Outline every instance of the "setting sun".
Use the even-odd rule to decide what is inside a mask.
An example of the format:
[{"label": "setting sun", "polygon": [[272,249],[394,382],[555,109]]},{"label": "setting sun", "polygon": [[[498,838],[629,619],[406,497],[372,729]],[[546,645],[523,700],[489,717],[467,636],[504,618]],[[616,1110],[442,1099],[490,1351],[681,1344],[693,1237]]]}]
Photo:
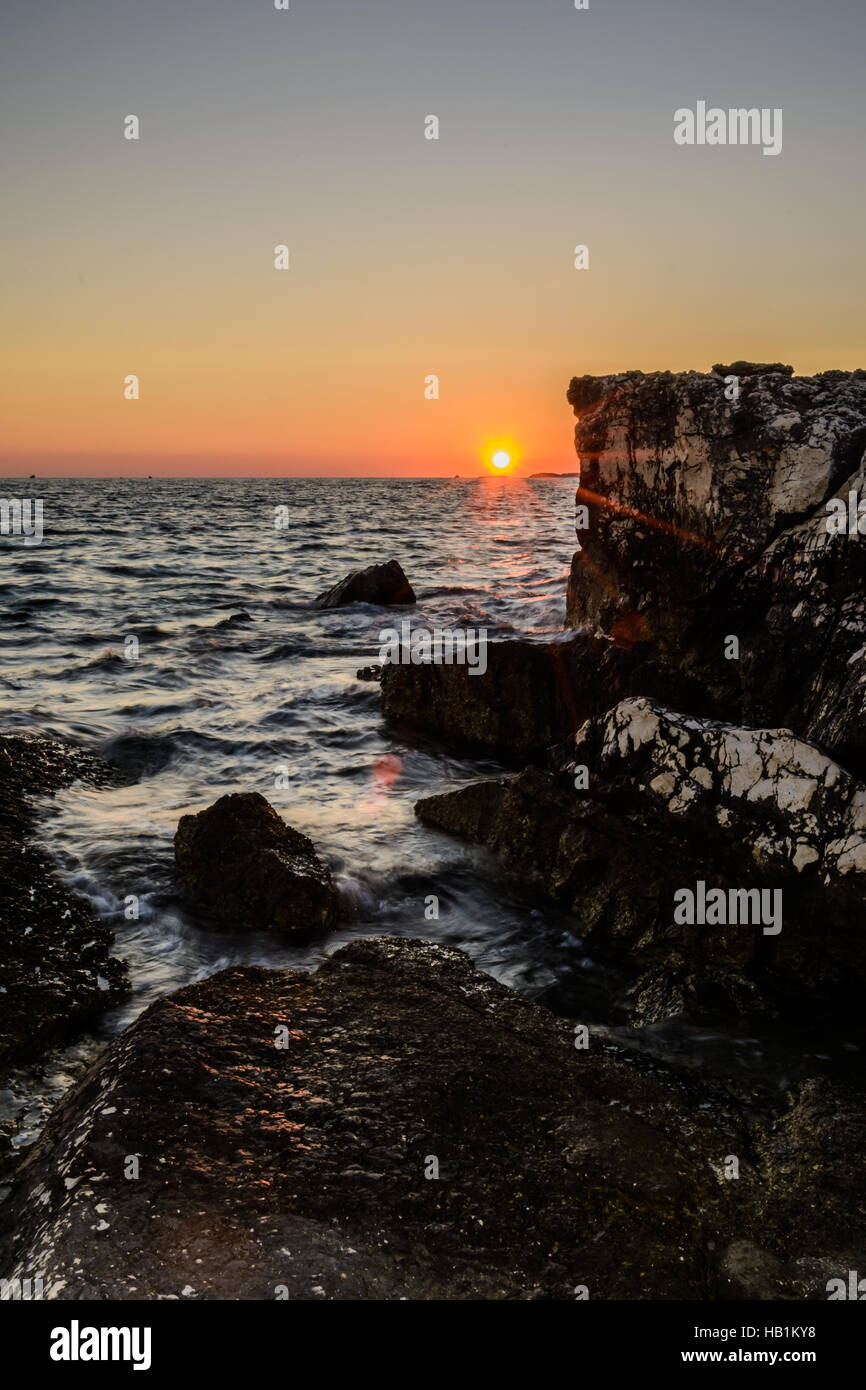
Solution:
[{"label": "setting sun", "polygon": [[509,435],[501,435],[497,438],[488,438],[482,449],[482,457],[485,467],[492,473],[501,475],[510,474],[517,468],[520,462],[520,452],[517,448],[513,437]]}]

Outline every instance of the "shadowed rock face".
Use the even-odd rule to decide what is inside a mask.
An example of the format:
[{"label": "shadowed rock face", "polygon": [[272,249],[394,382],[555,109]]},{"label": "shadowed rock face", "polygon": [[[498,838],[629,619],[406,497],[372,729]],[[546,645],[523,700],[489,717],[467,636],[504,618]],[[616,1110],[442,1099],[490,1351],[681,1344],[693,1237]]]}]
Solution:
[{"label": "shadowed rock face", "polygon": [[235,930],[306,931],[331,927],[337,915],[336,892],[329,871],[318,858],[312,840],[285,824],[260,793],[227,794],[201,813],[181,817],[174,841],[176,872],[186,899],[193,909]]},{"label": "shadowed rock face", "polygon": [[[820,1174],[810,1160],[844,1122],[847,1143],[862,1144],[862,1118],[842,1095],[794,1095],[786,1113],[751,1136],[727,1104],[695,1110],[682,1083],[626,1062],[594,1036],[578,1051],[569,1025],[475,971],[463,954],[427,943],[379,938],[345,946],[315,972],[229,969],[152,1005],[67,1096],[23,1164],[1,1221],[0,1254],[7,1277],[42,1277],[51,1298],[274,1298],[281,1287],[293,1298],[571,1298],[582,1284],[592,1298],[736,1298],[747,1279],[760,1296],[822,1297],[827,1276],[849,1269],[865,1223],[849,1178],[831,1152]],[[721,1169],[728,1154],[740,1155],[740,1179],[725,1182]],[[275,1029],[286,1025],[289,1046],[275,1048]],[[139,1177],[127,1178],[129,1154],[139,1157]],[[798,1173],[793,1191],[785,1177],[792,1162]]]},{"label": "shadowed rock face", "polygon": [[[726,719],[751,726],[786,725],[855,771],[866,772],[866,538],[827,532],[827,499],[866,491],[866,373],[827,372],[812,378],[791,377],[789,370],[734,363],[725,373],[744,367],[738,401],[726,401],[724,375],[637,373],[573,379],[567,395],[578,418],[575,441],[582,467],[577,502],[588,508],[588,526],[580,532],[568,588],[566,623],[639,646],[698,680]],[[732,634],[739,638],[740,660],[725,659],[725,639]]]},{"label": "shadowed rock face", "polygon": [[[624,702],[580,730],[559,773],[529,768],[514,778],[479,783],[416,803],[416,814],[426,825],[491,847],[514,879],[556,901],[576,917],[580,934],[590,942],[626,957],[638,976],[634,991],[633,1022],[654,1022],[684,1010],[701,1017],[770,1011],[787,990],[825,992],[857,1013],[866,977],[866,937],[861,929],[866,903],[866,787],[813,747],[782,730],[748,730],[683,715],[643,698]],[[763,918],[720,922],[676,921],[676,894],[681,888],[696,891],[699,880],[709,889],[780,891],[781,930],[765,934]],[[589,775],[589,792],[575,789],[581,768]]]},{"label": "shadowed rock face", "polygon": [[94,1021],[104,1009],[116,1006],[129,993],[124,964],[111,955],[114,936],[108,925],[95,917],[85,899],[65,888],[44,851],[31,842],[35,821],[27,798],[31,793],[48,794],[79,779],[103,786],[113,781],[112,770],[91,754],[55,739],[0,735],[0,1076],[11,1066],[39,1055],[48,1043],[78,1031]]},{"label": "shadowed rock face", "polygon": [[356,603],[366,603],[381,606],[410,605],[416,603],[416,596],[399,563],[392,560],[385,563],[354,571],[330,589],[319,595],[316,601],[317,606],[324,608],[337,608]]},{"label": "shadowed rock face", "polygon": [[508,641],[487,644],[487,671],[472,675],[466,666],[438,664],[401,665],[385,663],[381,672],[383,712],[391,722],[465,747],[494,752],[510,762],[540,759],[549,746],[569,738],[590,715],[603,711],[630,693],[674,691],[682,702],[706,708],[706,697],[696,684],[644,656],[619,648],[608,640],[580,635],[565,641],[550,642]]}]

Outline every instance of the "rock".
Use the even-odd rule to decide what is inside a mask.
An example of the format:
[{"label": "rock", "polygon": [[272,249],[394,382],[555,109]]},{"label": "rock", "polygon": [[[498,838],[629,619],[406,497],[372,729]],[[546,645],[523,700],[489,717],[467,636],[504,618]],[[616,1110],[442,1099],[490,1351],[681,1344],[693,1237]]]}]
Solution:
[{"label": "rock", "polygon": [[[0,1217],[0,1264],[8,1277],[42,1278],[53,1299],[473,1299],[573,1300],[581,1285],[591,1299],[729,1298],[743,1295],[824,1298],[827,1272],[846,1272],[866,1230],[862,1195],[863,1097],[807,1082],[755,1126],[723,1092],[713,1095],[591,1032],[587,1049],[577,1049],[572,1026],[475,970],[462,953],[419,940],[371,938],[345,945],[314,972],[232,968],[156,1002],[118,1039],[64,1099],[21,1164]],[[842,1146],[832,1150],[834,1114]],[[735,1157],[737,1181],[724,1171]]]},{"label": "rock", "polygon": [[[63,1300],[166,1297],[272,1299],[283,1286],[291,1299],[571,1298],[582,1283],[592,1298],[710,1297],[717,1284],[706,1246],[743,1222],[728,1193],[736,1185],[741,1202],[751,1187],[749,1172],[726,1189],[713,1168],[737,1146],[727,1124],[690,1111],[676,1089],[609,1057],[598,1044],[578,1053],[570,1026],[475,971],[462,953],[413,940],[367,939],[343,948],[315,972],[231,968],[152,1005],[65,1098],[22,1166],[3,1213],[0,1252],[7,1277],[45,1277],[46,1296]],[[288,1047],[275,1048],[275,1029],[288,1028]],[[139,1177],[128,1180],[129,1154],[139,1160]]]},{"label": "rock", "polygon": [[85,899],[67,889],[57,874],[50,858],[32,839],[35,828],[29,797],[33,794],[46,795],[79,779],[98,786],[114,781],[112,769],[89,752],[57,740],[25,735],[4,735],[0,737],[0,1078],[13,1066],[40,1056],[48,1044],[67,1038],[93,1024],[104,1010],[118,1005],[129,992],[125,964],[111,955],[114,937],[109,925],[96,917]]},{"label": "rock", "polygon": [[[745,729],[681,714],[643,697],[622,702],[602,719],[586,723],[574,740],[574,764],[591,764],[597,774],[610,783],[624,780],[673,825],[692,820],[711,838],[721,831],[759,868],[770,868],[775,874],[799,879],[801,893],[808,882],[816,882],[826,897],[850,889],[852,902],[866,900],[866,787],[812,745],[796,738],[786,729]],[[849,960],[858,953],[855,940],[841,943]]]},{"label": "rock", "polygon": [[794,370],[792,366],[779,363],[756,363],[745,360],[738,360],[728,366],[717,364],[712,367],[712,373],[723,376],[732,375],[758,375],[779,374],[792,378]]},{"label": "rock", "polygon": [[444,740],[453,745],[493,752],[508,762],[542,759],[549,746],[567,740],[591,714],[605,710],[629,693],[676,691],[681,703],[711,712],[698,685],[675,672],[663,669],[653,659],[630,652],[606,639],[576,634],[571,640],[546,642],[514,641],[486,643],[487,667],[485,674],[471,674],[468,667],[433,663],[415,665],[385,664],[381,677],[383,714],[394,724]]},{"label": "rock", "polygon": [[[719,374],[632,373],[574,379],[567,395],[578,417],[575,440],[582,467],[577,503],[587,509],[569,580],[566,623],[635,646],[697,681],[720,718],[748,727],[788,727],[855,772],[866,774],[866,659],[866,548],[859,537],[827,532],[827,501],[866,491],[866,372],[827,372],[811,378],[793,377],[778,365],[733,363],[744,371],[738,400],[728,402]],[[725,659],[729,637],[739,640],[739,659]]]},{"label": "rock", "polygon": [[241,611],[230,615],[220,620],[214,625],[217,629],[230,628],[242,626],[255,621],[247,611]]},{"label": "rock", "polygon": [[[708,874],[703,842],[696,836],[690,843],[681,835],[673,863],[669,831],[638,814],[619,814],[595,799],[575,791],[571,777],[531,767],[512,778],[475,784],[416,802],[415,813],[425,825],[486,846],[496,854],[509,876],[529,893],[544,896],[574,916],[577,932],[595,954],[605,954],[629,967],[637,998],[630,1016],[633,1024],[658,1022],[688,1009],[694,1017],[704,1019],[730,1016],[734,1009],[731,988],[766,1007],[756,985],[748,983],[745,973],[756,962],[753,931],[708,932],[706,928],[672,926],[674,890]],[[712,881],[727,886],[730,869],[722,879],[720,864]]]},{"label": "rock", "polygon": [[[657,1022],[683,1011],[696,1018],[773,1012],[784,1004],[800,1008],[804,992],[825,996],[855,1016],[866,980],[866,939],[860,929],[866,900],[866,787],[816,749],[783,730],[747,730],[679,714],[645,698],[625,701],[578,732],[569,759],[559,772],[528,768],[514,778],[483,782],[419,801],[414,810],[423,824],[490,847],[514,879],[573,913],[582,938],[625,959],[636,973],[631,1018],[636,1025]],[[684,888],[696,893],[699,880],[710,889],[780,892],[781,920],[719,924],[675,921],[676,892]]]},{"label": "rock", "polygon": [[337,608],[356,603],[365,603],[380,606],[410,605],[416,603],[416,597],[398,561],[391,560],[385,563],[354,571],[330,589],[320,594],[316,600],[317,606],[324,608]]},{"label": "rock", "polygon": [[378,682],[381,678],[382,666],[379,664],[374,664],[359,669],[356,673],[356,680],[368,682]]},{"label": "rock", "polygon": [[310,931],[330,928],[337,915],[337,896],[329,871],[318,858],[312,841],[292,827],[288,827],[260,793],[237,793],[224,796],[200,813],[182,816],[174,840],[176,871],[186,899],[193,909],[236,930]]}]

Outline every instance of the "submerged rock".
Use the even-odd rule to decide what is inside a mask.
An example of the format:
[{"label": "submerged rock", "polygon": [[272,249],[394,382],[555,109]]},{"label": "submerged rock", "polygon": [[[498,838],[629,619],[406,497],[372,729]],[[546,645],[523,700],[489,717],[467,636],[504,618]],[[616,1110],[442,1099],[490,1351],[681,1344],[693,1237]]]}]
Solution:
[{"label": "submerged rock", "polygon": [[312,840],[286,824],[259,793],[227,794],[202,812],[181,817],[174,841],[176,871],[186,899],[193,909],[235,930],[305,931],[327,929],[336,919],[337,897],[331,875],[317,855]]},{"label": "submerged rock", "polygon": [[[726,1298],[741,1295],[743,1277],[758,1282],[757,1296],[824,1297],[825,1269],[847,1270],[865,1226],[852,1175],[836,1163],[831,1208],[807,1200],[794,1215],[784,1173],[795,1146],[802,1171],[799,1193],[811,1198],[822,1181],[810,1172],[809,1116],[820,1101],[793,1101],[789,1114],[751,1137],[727,1105],[697,1107],[682,1083],[613,1052],[592,1034],[587,1050],[577,1050],[572,1027],[476,971],[462,953],[423,942],[378,938],[345,946],[313,973],[234,967],[153,1004],[69,1093],[24,1161],[0,1221],[0,1257],[7,1277],[42,1277],[51,1298],[422,1299]],[[862,1152],[863,1114],[836,1098],[854,1153]],[[738,1181],[723,1176],[731,1156],[738,1157]]]},{"label": "submerged rock", "polygon": [[316,600],[317,606],[324,608],[337,608],[356,603],[366,603],[381,606],[410,605],[416,603],[416,597],[402,568],[397,561],[392,560],[385,563],[354,571],[330,589],[320,594]]},{"label": "submerged rock", "polygon": [[92,753],[57,740],[24,735],[0,735],[0,1077],[12,1066],[39,1056],[48,1045],[92,1025],[103,1011],[120,1003],[129,991],[125,965],[111,954],[114,936],[109,926],[95,916],[86,900],[65,887],[48,855],[33,841],[35,824],[29,796],[48,794],[77,780],[105,786],[114,780],[113,771]]},{"label": "submerged rock", "polygon": [[247,611],[241,611],[230,615],[216,622],[214,626],[218,629],[231,628],[248,624],[255,621]]},{"label": "submerged rock", "polygon": [[[719,716],[744,726],[787,726],[857,773],[866,773],[866,539],[828,526],[828,502],[866,494],[866,372],[826,372],[811,378],[794,377],[780,365],[734,363],[711,374],[632,373],[573,379],[567,396],[578,418],[574,441],[582,464],[577,499],[580,549],[574,555],[567,597],[567,623],[639,647],[697,680]],[[737,400],[726,400],[723,373],[741,376]],[[692,708],[667,695],[666,703]]]}]

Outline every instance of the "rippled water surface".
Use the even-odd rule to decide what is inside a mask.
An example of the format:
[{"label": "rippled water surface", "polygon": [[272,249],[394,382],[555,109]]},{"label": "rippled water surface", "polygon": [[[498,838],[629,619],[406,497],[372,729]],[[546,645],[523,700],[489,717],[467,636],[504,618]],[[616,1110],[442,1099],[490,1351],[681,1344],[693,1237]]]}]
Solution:
[{"label": "rippled water surface", "polygon": [[[82,739],[128,769],[130,784],[106,792],[75,785],[43,810],[44,834],[71,880],[115,926],[118,950],[132,965],[134,997],[109,1023],[122,1028],[154,997],[229,963],[305,964],[358,931],[425,935],[465,947],[484,968],[525,989],[537,989],[551,978],[541,938],[552,932],[561,950],[563,925],[490,888],[483,855],[423,830],[413,818],[413,800],[496,768],[401,743],[382,723],[378,685],[357,681],[356,669],[378,659],[379,632],[401,616],[367,605],[326,612],[312,606],[315,596],[356,566],[399,558],[419,596],[412,623],[485,627],[490,637],[551,635],[561,629],[573,534],[573,481],[476,480],[39,480],[26,486],[44,501],[44,540],[38,548],[6,544],[3,552],[0,717],[5,728],[22,726]],[[172,890],[172,841],[178,818],[231,790],[259,790],[289,822],[310,835],[335,872],[346,910],[346,926],[318,945],[210,933],[186,913]],[[122,902],[132,893],[141,900],[140,920],[125,921]],[[440,922],[424,921],[426,894],[440,896]],[[386,755],[400,760],[396,781],[376,775]],[[129,637],[138,639],[138,660],[124,657]],[[288,528],[275,526],[279,507],[288,508]],[[276,786],[280,767],[288,770],[288,787]]]}]

